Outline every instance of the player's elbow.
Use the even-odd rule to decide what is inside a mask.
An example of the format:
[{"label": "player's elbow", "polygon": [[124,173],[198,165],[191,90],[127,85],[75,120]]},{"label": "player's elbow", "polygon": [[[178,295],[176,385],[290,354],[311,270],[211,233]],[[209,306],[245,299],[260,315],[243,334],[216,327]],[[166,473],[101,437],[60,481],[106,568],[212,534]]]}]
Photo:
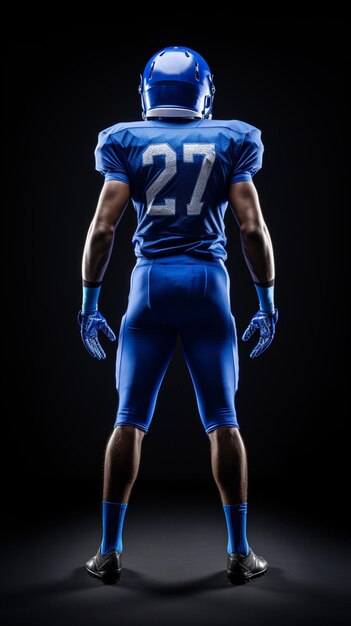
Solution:
[{"label": "player's elbow", "polygon": [[242,239],[247,242],[252,241],[257,241],[261,240],[264,236],[264,225],[257,222],[250,221],[245,223],[241,224],[240,229]]},{"label": "player's elbow", "polygon": [[95,225],[91,233],[91,238],[94,243],[101,244],[108,244],[112,239],[114,235],[115,227],[110,224],[100,223]]}]

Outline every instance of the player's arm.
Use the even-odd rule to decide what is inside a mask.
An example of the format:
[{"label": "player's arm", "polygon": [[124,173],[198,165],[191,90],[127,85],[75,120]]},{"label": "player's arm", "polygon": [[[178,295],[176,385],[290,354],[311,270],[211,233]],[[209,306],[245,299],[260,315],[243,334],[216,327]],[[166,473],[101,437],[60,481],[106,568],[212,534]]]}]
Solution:
[{"label": "player's arm", "polygon": [[129,201],[130,193],[128,184],[118,181],[108,181],[103,186],[98,203],[95,214],[89,228],[84,248],[82,264],[82,275],[83,281],[94,283],[101,283],[103,279],[109,261],[113,246],[115,230],[120,220]]},{"label": "player's arm", "polygon": [[256,188],[252,182],[239,182],[231,185],[229,193],[229,202],[240,229],[242,248],[244,256],[252,277],[255,283],[266,283],[274,280],[275,273],[273,249],[269,232],[263,217]]},{"label": "player's arm", "polygon": [[102,282],[112,251],[114,240],[115,230],[122,216],[130,198],[129,184],[123,182],[113,180],[105,182],[101,192],[95,214],[89,228],[84,248],[82,264],[83,298],[82,310],[78,318],[81,328],[81,334],[84,345],[92,356],[100,360],[107,357],[99,342],[98,335],[100,329],[110,340],[114,341],[116,337],[104,318],[98,311],[98,300]]},{"label": "player's arm", "polygon": [[249,339],[256,329],[260,331],[260,339],[257,345],[251,353],[252,358],[257,356],[267,349],[274,337],[275,325],[278,318],[277,310],[274,305],[274,284],[275,272],[273,248],[270,235],[262,213],[256,188],[252,182],[244,181],[230,185],[229,202],[240,229],[240,233],[243,253],[250,272],[255,285],[260,305],[260,310],[252,319],[250,324],[243,336],[244,341]]}]

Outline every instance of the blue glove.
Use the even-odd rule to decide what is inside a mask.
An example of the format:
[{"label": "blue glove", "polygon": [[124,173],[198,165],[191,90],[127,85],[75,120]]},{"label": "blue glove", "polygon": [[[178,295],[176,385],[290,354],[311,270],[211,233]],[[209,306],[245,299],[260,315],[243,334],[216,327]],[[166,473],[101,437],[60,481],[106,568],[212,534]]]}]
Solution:
[{"label": "blue glove", "polygon": [[82,341],[84,345],[90,354],[90,355],[99,360],[105,359],[106,355],[99,341],[98,332],[101,331],[112,341],[116,341],[116,337],[103,315],[97,310],[94,313],[87,314],[80,311],[78,315],[78,322],[80,325]]},{"label": "blue glove", "polygon": [[273,340],[275,332],[275,328],[278,318],[278,311],[276,308],[273,314],[259,310],[253,317],[248,327],[245,331],[242,337],[243,341],[248,341],[257,329],[260,333],[260,338],[257,344],[250,354],[250,358],[255,358],[264,352],[269,347]]}]

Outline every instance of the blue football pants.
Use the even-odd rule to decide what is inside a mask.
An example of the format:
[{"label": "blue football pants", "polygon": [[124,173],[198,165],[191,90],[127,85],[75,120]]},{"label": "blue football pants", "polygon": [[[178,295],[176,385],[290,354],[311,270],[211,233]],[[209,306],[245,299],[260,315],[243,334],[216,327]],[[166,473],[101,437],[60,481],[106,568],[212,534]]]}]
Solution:
[{"label": "blue football pants", "polygon": [[127,310],[121,321],[117,354],[116,381],[119,398],[115,427],[121,425],[131,425],[147,432],[152,419],[159,390],[179,336],[196,395],[200,417],[207,433],[219,427],[238,427],[235,408],[235,397],[238,381],[238,355],[235,322],[230,310],[229,287],[229,277],[223,260],[202,260],[185,255],[164,257],[150,260],[143,258],[138,259],[131,276],[131,284]]}]

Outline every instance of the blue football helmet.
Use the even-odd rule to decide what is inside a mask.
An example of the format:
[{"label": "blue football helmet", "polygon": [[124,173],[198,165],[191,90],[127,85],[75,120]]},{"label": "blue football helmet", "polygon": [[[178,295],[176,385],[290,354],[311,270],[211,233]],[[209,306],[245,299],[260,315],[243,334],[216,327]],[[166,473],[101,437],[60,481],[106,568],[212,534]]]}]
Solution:
[{"label": "blue football helmet", "polygon": [[159,117],[198,118],[211,118],[215,89],[213,82],[213,76],[208,65],[201,55],[189,48],[173,46],[165,48],[154,55],[147,64],[142,75],[139,90],[141,97],[143,119]]}]

